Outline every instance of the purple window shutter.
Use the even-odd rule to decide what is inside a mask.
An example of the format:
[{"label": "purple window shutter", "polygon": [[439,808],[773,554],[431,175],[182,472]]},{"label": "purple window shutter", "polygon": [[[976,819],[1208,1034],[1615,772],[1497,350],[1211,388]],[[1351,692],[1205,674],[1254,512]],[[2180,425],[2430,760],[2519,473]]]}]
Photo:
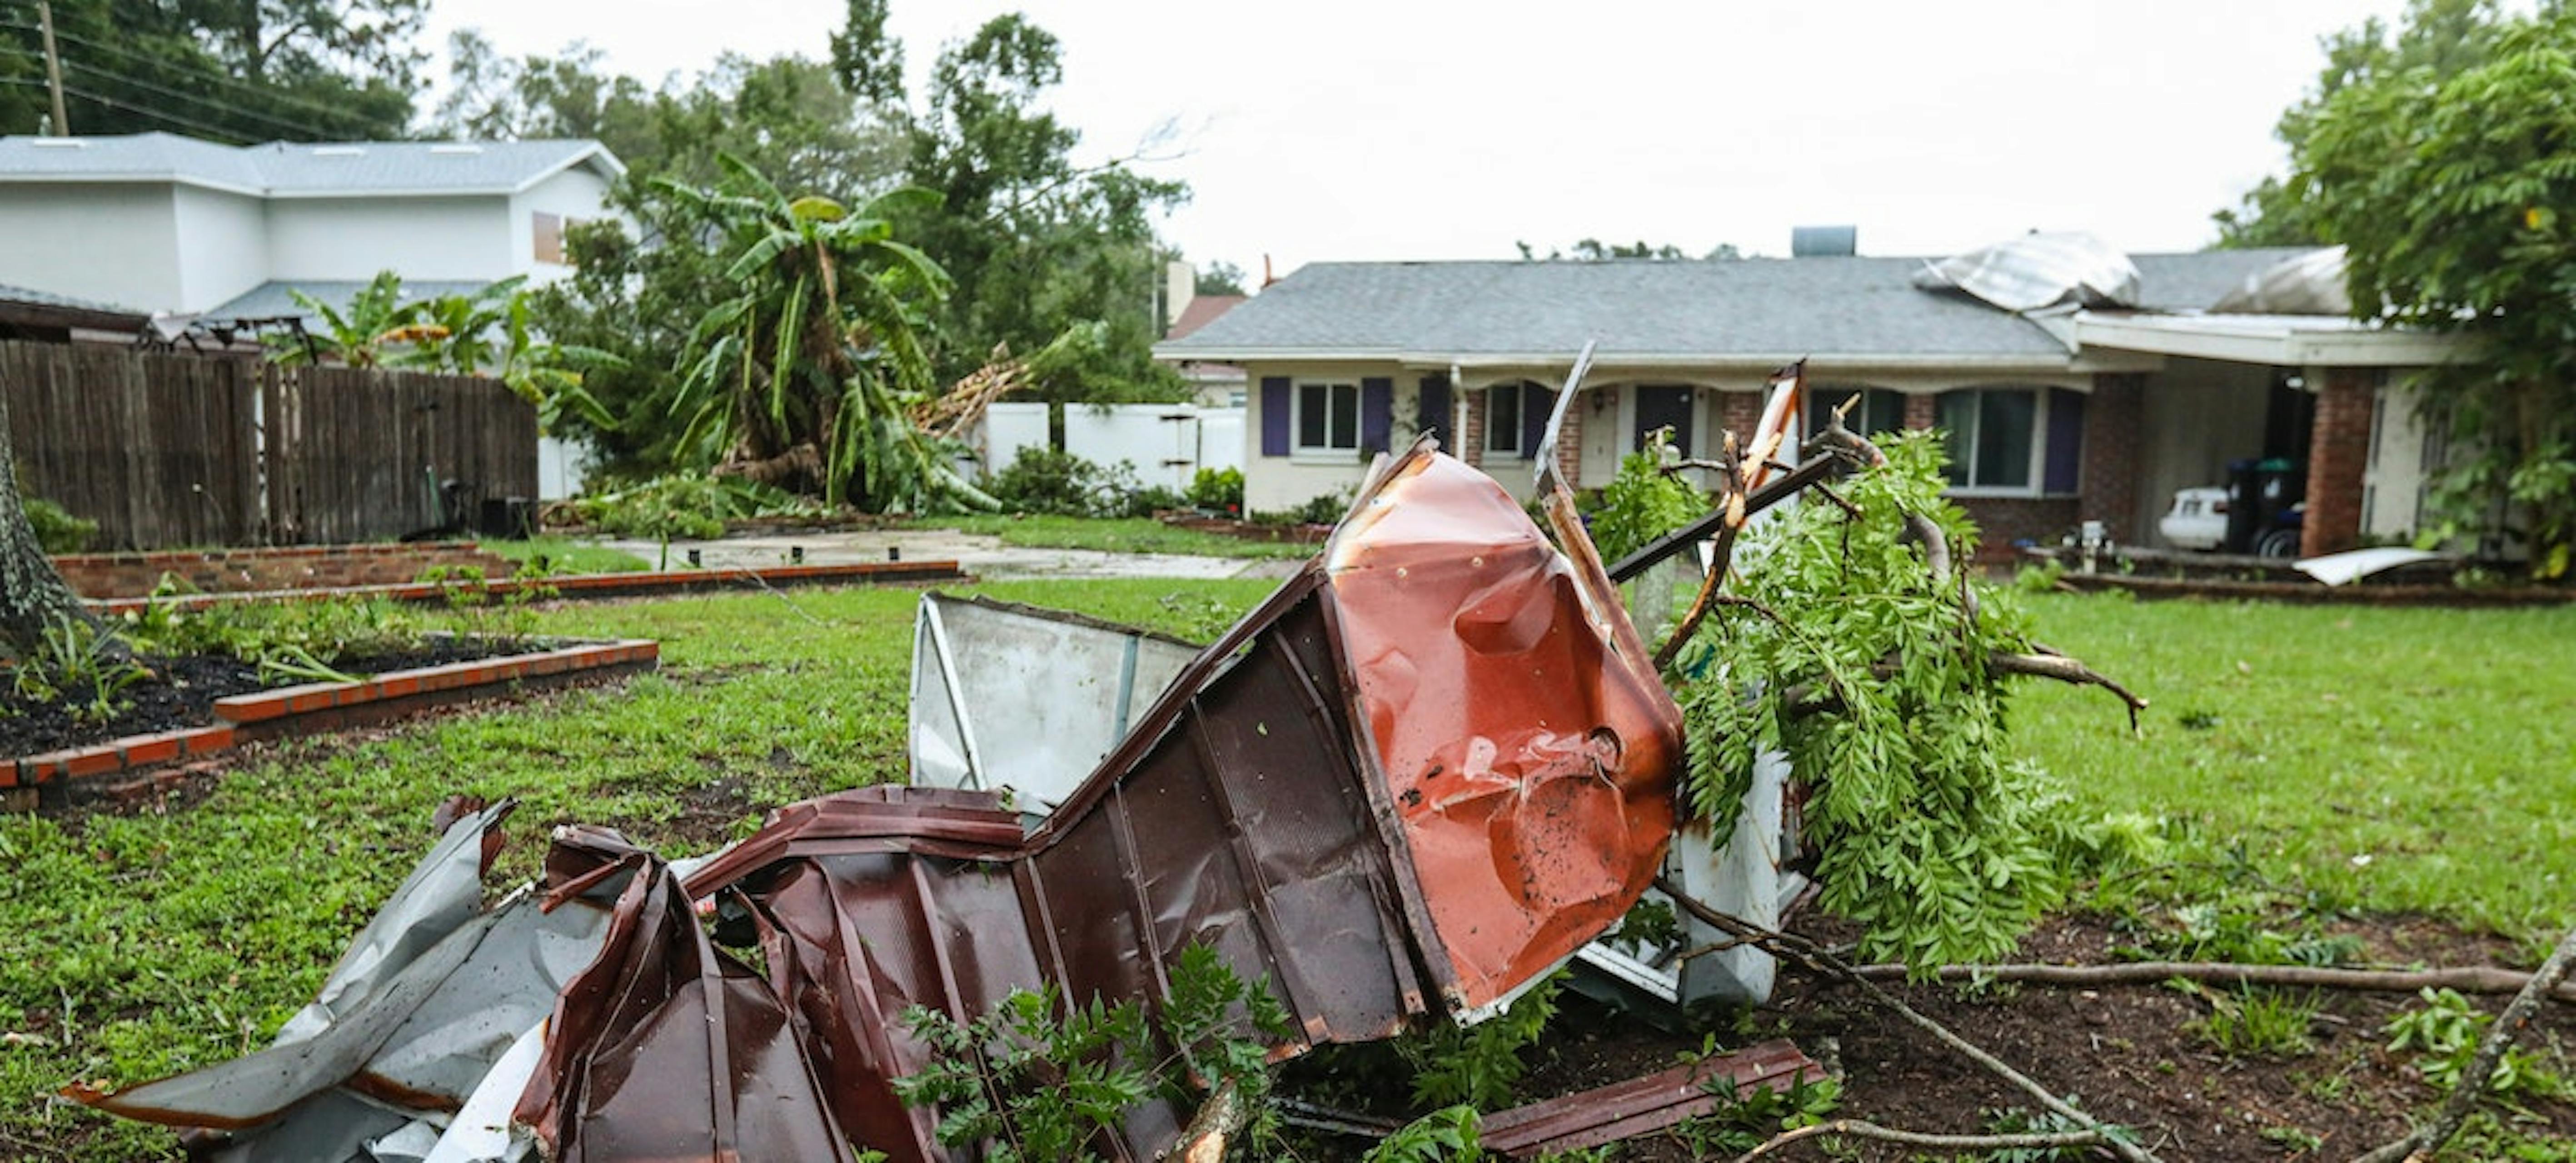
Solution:
[{"label": "purple window shutter", "polygon": [[1361,383],[1360,450],[1365,455],[1389,450],[1392,424],[1393,382],[1391,378],[1364,378]]},{"label": "purple window shutter", "polygon": [[1418,433],[1435,436],[1445,446],[1453,446],[1457,443],[1451,437],[1453,402],[1450,382],[1446,374],[1432,374],[1419,379],[1416,427]]},{"label": "purple window shutter", "polygon": [[1525,382],[1523,386],[1521,422],[1522,426],[1521,453],[1524,458],[1533,459],[1537,457],[1540,442],[1544,439],[1546,424],[1554,405],[1557,393],[1533,383]]},{"label": "purple window shutter", "polygon": [[1261,454],[1266,457],[1284,457],[1290,455],[1292,443],[1291,421],[1291,381],[1286,377],[1263,377],[1260,388]]},{"label": "purple window shutter", "polygon": [[2050,388],[2048,400],[2048,417],[2043,470],[2043,492],[2053,494],[2072,494],[2080,491],[2080,472],[2086,399],[2083,394],[2063,388]]}]

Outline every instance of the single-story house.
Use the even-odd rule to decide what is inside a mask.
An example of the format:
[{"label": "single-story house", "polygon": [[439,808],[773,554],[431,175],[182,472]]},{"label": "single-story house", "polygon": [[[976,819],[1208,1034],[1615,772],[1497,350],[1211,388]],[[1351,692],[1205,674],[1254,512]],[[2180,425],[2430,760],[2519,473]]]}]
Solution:
[{"label": "single-story house", "polygon": [[2312,252],[2261,249],[2109,257],[2131,275],[2116,298],[2082,296],[2039,309],[2007,310],[1953,287],[1919,286],[1931,259],[1848,255],[1736,260],[1337,262],[1309,264],[1155,353],[1166,360],[1240,365],[1251,385],[1245,468],[1247,508],[1277,511],[1357,485],[1372,454],[1426,433],[1525,496],[1543,423],[1577,351],[1594,341],[1596,358],[1555,450],[1561,473],[1578,487],[1601,485],[1654,430],[1667,428],[1686,455],[1712,456],[1719,431],[1751,432],[1770,372],[1806,359],[1810,420],[1856,392],[1855,427],[1945,429],[1953,457],[1951,494],[1980,523],[1990,552],[2020,541],[2053,541],[2094,520],[2122,543],[2153,544],[2156,518],[2179,488],[2226,483],[2230,462],[2276,459],[2304,469],[2306,554],[2416,527],[2426,448],[2393,371],[2441,361],[2441,337],[2364,327],[2338,315],[2217,315],[2206,309],[2271,269]]}]

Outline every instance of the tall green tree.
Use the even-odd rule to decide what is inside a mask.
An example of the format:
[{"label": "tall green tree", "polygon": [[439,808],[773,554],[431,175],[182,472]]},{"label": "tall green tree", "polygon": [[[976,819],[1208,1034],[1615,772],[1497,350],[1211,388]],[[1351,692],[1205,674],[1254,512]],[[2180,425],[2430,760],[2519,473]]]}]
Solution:
[{"label": "tall green tree", "polygon": [[[1159,337],[1152,296],[1164,262],[1153,218],[1186,198],[1184,185],[1138,174],[1133,156],[1084,165],[1073,158],[1082,136],[1043,108],[1044,97],[1063,77],[1061,45],[1053,35],[1016,13],[996,17],[939,55],[916,111],[895,111],[908,139],[907,180],[938,194],[938,204],[907,220],[908,233],[952,275],[956,286],[939,321],[946,340],[941,370],[952,377],[974,369],[1000,344],[1021,352],[1037,351],[1075,327],[1098,328],[1103,342],[1044,378],[1031,394],[1053,400],[1181,399],[1188,387],[1151,358],[1150,347]],[[853,2],[853,21],[834,42],[836,59],[901,59],[878,25],[863,21],[882,6]]]},{"label": "tall green tree", "polygon": [[[72,133],[117,134],[159,130],[237,144],[276,140],[386,139],[406,135],[425,55],[416,45],[428,0],[161,0],[149,4],[117,0],[56,0],[52,7]],[[40,36],[32,4],[0,6],[0,131],[31,134],[51,119]]]},{"label": "tall green tree", "polygon": [[2423,374],[2423,400],[2451,432],[2451,450],[2436,496],[2456,532],[2495,525],[2498,513],[2531,547],[2535,575],[2566,577],[2576,533],[2576,13],[2553,4],[2534,16],[2496,21],[2481,62],[2449,74],[2429,63],[2342,88],[2319,109],[2299,150],[2292,180],[2322,235],[2348,246],[2350,290],[2357,316],[2462,336],[2469,358]]},{"label": "tall green tree", "polygon": [[[2346,90],[2369,90],[2413,74],[2441,81],[2490,60],[2504,15],[2497,0],[2411,0],[2395,26],[2375,17],[2321,39],[2326,61],[2313,88],[2281,115],[2274,135],[2289,148],[2295,168],[2330,105]],[[2298,246],[2330,245],[2336,242],[2321,223],[2314,193],[2293,177],[2266,177],[2234,207],[2214,212],[2221,247]]]}]

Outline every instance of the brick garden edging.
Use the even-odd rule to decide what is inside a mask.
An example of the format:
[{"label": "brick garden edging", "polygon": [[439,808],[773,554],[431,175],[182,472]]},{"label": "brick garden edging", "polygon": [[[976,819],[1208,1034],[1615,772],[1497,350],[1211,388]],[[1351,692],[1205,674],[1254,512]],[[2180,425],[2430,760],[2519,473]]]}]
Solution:
[{"label": "brick garden edging", "polygon": [[0,789],[10,811],[68,803],[75,789],[115,795],[110,778],[201,758],[253,741],[328,732],[383,721],[441,705],[607,679],[658,668],[659,643],[638,639],[576,645],[538,652],[392,672],[349,683],[319,683],[280,688],[216,700],[213,708],[219,724],[137,736],[0,762]]},{"label": "brick garden edging", "polygon": [[500,577],[478,582],[467,580],[172,596],[159,599],[119,598],[87,601],[88,608],[105,617],[143,611],[157,602],[185,611],[231,602],[271,602],[344,598],[377,598],[405,602],[444,602],[456,595],[506,596],[535,588],[565,599],[625,597],[729,589],[746,590],[811,585],[962,580],[966,576],[955,560],[738,567],[555,576],[529,580]]},{"label": "brick garden edging", "polygon": [[306,588],[398,584],[412,581],[433,567],[480,569],[488,577],[509,577],[516,565],[472,541],[237,548],[196,551],[163,551],[56,555],[50,560],[68,585],[81,597],[95,599],[138,598],[152,593],[165,575],[174,575],[205,593],[258,592]]}]

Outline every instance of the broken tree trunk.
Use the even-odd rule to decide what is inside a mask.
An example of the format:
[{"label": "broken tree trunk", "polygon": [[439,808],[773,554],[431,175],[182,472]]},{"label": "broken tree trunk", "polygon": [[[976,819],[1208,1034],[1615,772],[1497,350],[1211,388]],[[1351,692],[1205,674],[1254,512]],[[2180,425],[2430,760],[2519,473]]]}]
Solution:
[{"label": "broken tree trunk", "polygon": [[46,629],[68,618],[98,629],[98,623],[61,578],[39,544],[26,512],[18,481],[5,384],[0,384],[0,653],[21,659],[32,656]]}]

